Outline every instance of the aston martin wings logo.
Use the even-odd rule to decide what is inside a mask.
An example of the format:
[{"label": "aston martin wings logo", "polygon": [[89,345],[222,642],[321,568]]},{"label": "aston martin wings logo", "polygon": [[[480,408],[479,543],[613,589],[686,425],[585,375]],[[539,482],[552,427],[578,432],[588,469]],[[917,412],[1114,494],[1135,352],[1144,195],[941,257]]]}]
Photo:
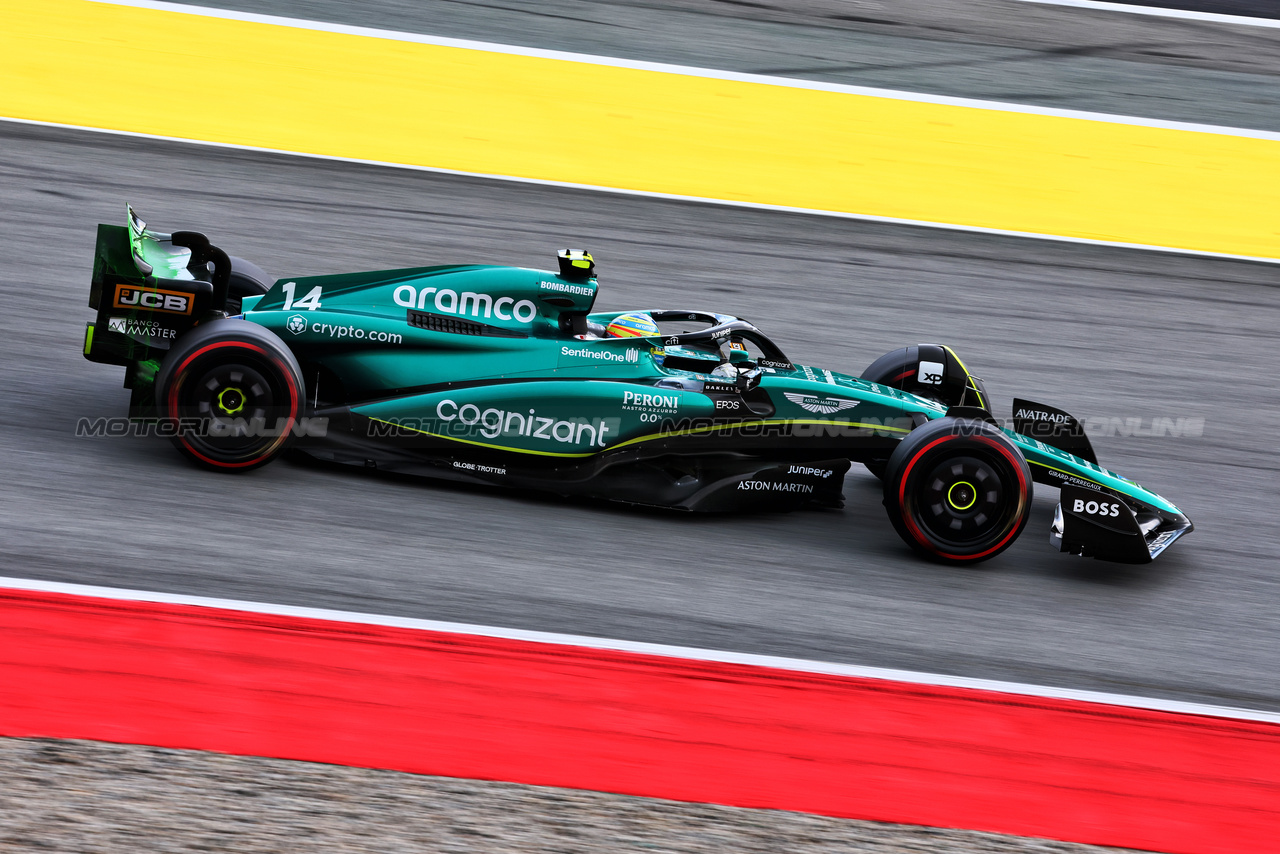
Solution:
[{"label": "aston martin wings logo", "polygon": [[831,414],[856,407],[860,401],[835,398],[819,397],[791,392],[784,392],[784,396],[793,403],[811,412],[825,414]]}]

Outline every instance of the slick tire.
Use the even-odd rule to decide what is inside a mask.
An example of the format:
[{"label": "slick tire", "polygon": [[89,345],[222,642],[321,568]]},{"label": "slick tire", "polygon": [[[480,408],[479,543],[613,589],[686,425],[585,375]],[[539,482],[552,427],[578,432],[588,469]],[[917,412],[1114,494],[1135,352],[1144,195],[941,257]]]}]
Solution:
[{"label": "slick tire", "polygon": [[984,421],[958,418],[939,418],[914,430],[905,437],[889,458],[884,477],[884,503],[891,521],[901,538],[917,552],[942,563],[967,564],[990,559],[1008,548],[1025,528],[1032,503],[1032,482],[1028,464],[1017,446],[994,426]]},{"label": "slick tire", "polygon": [[[905,391],[934,400],[949,407],[960,403],[964,395],[964,390],[968,375],[954,355],[941,345],[918,345],[890,351],[873,362],[861,375],[862,379]],[[929,382],[921,382],[922,363],[941,365],[941,373]]]},{"label": "slick tire", "polygon": [[253,263],[238,257],[230,256],[232,268],[229,281],[226,311],[229,315],[237,315],[241,313],[243,297],[267,294],[274,283],[274,278]]},{"label": "slick tire", "polygon": [[[961,376],[963,369],[955,358],[943,346],[926,344],[896,349],[885,354],[873,362],[861,375],[862,379],[899,389],[937,402],[949,407],[960,403],[964,395],[964,383],[967,377],[967,371]],[[927,384],[920,381],[920,366],[923,361],[944,365],[940,384]],[[883,482],[887,468],[887,458],[865,461],[868,471]]]},{"label": "slick tire", "polygon": [[285,344],[276,335],[256,324],[233,318],[202,323],[180,338],[163,360],[156,382],[156,400],[161,415],[177,426],[171,441],[183,454],[201,466],[222,471],[245,471],[267,464],[284,450],[304,409],[305,389],[298,363]]}]

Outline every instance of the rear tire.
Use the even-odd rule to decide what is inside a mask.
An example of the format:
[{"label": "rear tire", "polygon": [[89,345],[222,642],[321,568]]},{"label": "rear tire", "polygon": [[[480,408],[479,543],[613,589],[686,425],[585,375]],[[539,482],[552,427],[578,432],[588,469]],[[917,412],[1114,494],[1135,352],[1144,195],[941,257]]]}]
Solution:
[{"label": "rear tire", "polygon": [[244,259],[232,256],[230,258],[232,268],[229,280],[227,304],[225,310],[228,315],[238,315],[242,313],[242,302],[244,297],[267,294],[276,280],[255,264]]},{"label": "rear tire", "polygon": [[934,560],[954,564],[974,563],[992,558],[1010,546],[1026,526],[1032,500],[1032,483],[1029,468],[1018,447],[994,426],[983,421],[943,417],[911,431],[889,458],[884,479],[884,504],[897,533],[914,550]]},{"label": "rear tire", "polygon": [[234,318],[203,323],[183,336],[166,356],[156,380],[156,399],[161,416],[176,420],[177,430],[171,441],[185,456],[204,467],[226,471],[245,471],[267,464],[284,449],[304,408],[305,388],[297,361],[284,343],[270,331],[256,324]]}]

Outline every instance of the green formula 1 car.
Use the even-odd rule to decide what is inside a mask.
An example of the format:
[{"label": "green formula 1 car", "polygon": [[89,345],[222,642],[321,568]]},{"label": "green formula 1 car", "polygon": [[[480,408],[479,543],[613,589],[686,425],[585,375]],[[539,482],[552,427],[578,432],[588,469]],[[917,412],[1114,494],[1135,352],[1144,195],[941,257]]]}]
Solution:
[{"label": "green formula 1 car", "polygon": [[599,284],[589,254],[562,250],[556,272],[485,265],[443,266],[275,280],[251,264],[229,256],[197,232],[150,232],[130,208],[127,227],[99,225],[90,304],[98,313],[86,331],[84,354],[90,360],[126,366],[132,418],[149,418],[187,457],[208,468],[238,472],[264,465],[288,448],[330,461],[469,482],[526,488],[695,511],[788,510],[807,505],[841,506],[844,475],[856,461],[881,477],[889,519],[909,546],[938,561],[965,563],[988,559],[1010,546],[1027,524],[1034,481],[1059,487],[1062,496],[1049,539],[1061,551],[1128,563],[1147,563],[1193,526],[1171,502],[1100,466],[1077,420],[1053,407],[1015,399],[1011,429],[1002,429],[991,414],[984,386],[947,346],[923,345],[893,350],[857,377],[795,363],[753,324],[728,314],[684,310],[593,312]]}]

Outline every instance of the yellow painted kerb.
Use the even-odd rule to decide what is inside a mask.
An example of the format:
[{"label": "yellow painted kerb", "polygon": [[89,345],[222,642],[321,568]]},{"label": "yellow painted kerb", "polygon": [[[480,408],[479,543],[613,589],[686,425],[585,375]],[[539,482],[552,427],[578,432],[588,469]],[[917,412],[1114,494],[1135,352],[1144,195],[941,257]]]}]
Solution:
[{"label": "yellow painted kerb", "polygon": [[1274,258],[1280,255],[1280,142],[817,91],[420,44],[67,0],[0,1],[0,116],[378,161],[656,192]]}]

